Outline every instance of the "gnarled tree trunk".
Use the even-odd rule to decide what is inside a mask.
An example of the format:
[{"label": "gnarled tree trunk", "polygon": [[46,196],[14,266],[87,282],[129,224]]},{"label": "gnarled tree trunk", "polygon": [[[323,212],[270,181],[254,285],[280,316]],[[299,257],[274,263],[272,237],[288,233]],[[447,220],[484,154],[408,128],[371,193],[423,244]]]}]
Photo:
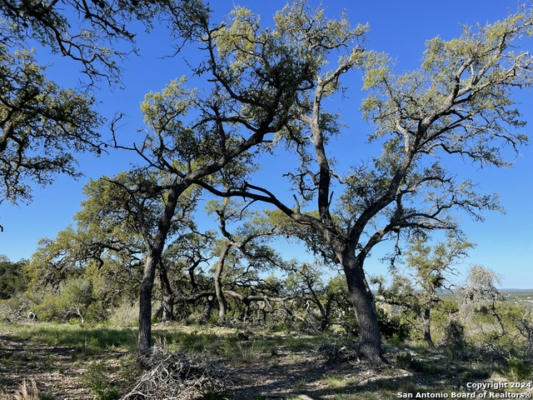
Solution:
[{"label": "gnarled tree trunk", "polygon": [[369,288],[364,275],[363,264],[362,260],[357,259],[353,253],[346,251],[343,255],[343,261],[342,263],[346,278],[350,301],[354,309],[358,323],[360,344],[359,351],[361,356],[376,365],[387,361],[383,358],[381,343],[381,336],[377,313],[373,296]]},{"label": "gnarled tree trunk", "polygon": [[226,257],[231,246],[231,243],[226,243],[221,250],[218,261],[216,265],[215,275],[214,280],[215,292],[218,303],[218,323],[223,323],[225,319],[226,311],[227,306],[221,283],[221,277],[223,270]]}]

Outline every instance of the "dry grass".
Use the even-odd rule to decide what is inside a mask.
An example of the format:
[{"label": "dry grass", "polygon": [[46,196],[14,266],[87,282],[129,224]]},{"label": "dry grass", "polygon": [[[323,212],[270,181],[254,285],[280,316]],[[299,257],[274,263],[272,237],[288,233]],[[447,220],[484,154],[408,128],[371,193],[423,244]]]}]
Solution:
[{"label": "dry grass", "polygon": [[25,378],[18,392],[14,396],[14,400],[40,400],[39,391],[37,387],[36,381],[34,379],[30,379],[30,384]]}]

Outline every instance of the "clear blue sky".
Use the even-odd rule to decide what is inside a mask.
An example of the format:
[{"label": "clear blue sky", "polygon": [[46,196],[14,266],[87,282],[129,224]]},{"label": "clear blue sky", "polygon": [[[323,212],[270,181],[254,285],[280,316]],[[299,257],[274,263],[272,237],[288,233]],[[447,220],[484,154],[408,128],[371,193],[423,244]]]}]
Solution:
[{"label": "clear blue sky", "polygon": [[[530,146],[522,149],[513,168],[507,169],[481,169],[467,165],[461,165],[461,169],[477,183],[481,191],[498,193],[507,214],[487,213],[485,223],[474,222],[461,216],[462,226],[470,240],[477,244],[470,257],[458,270],[464,273],[470,265],[481,264],[495,271],[501,277],[501,288],[533,288],[533,209],[530,202],[533,197],[533,154]],[[438,35],[447,40],[460,35],[462,24],[486,23],[502,18],[517,8],[516,0],[493,0],[403,1],[387,0],[378,2],[360,1],[325,1],[328,16],[338,16],[343,8],[354,25],[358,23],[370,23],[370,29],[365,43],[365,47],[386,52],[396,60],[397,70],[409,70],[417,67],[421,59],[425,41]],[[6,203],[0,204],[0,222],[4,227],[4,232],[0,234],[0,252],[13,260],[30,257],[35,250],[39,239],[45,237],[55,237],[56,233],[70,224],[83,198],[81,189],[90,177],[97,178],[104,174],[111,175],[127,168],[131,162],[139,162],[136,158],[125,153],[115,152],[99,158],[87,155],[80,156],[80,170],[86,175],[77,181],[65,176],[58,177],[53,185],[45,188],[35,187],[32,203],[15,206]],[[100,112],[109,117],[122,111],[126,116],[121,125],[121,136],[125,144],[142,137],[137,131],[143,127],[139,105],[145,93],[151,90],[159,90],[173,78],[189,74],[188,65],[194,65],[198,57],[197,52],[185,51],[173,58],[160,58],[172,53],[172,45],[164,28],[159,28],[150,34],[140,32],[138,44],[141,56],[130,56],[123,63],[123,89],[102,87],[97,94]],[[349,82],[351,89],[342,103],[333,104],[333,108],[343,114],[343,120],[356,137],[345,136],[332,142],[329,150],[338,159],[354,159],[354,163],[371,158],[364,154],[352,154],[353,144],[365,143],[365,136],[372,129],[360,120],[358,109],[361,97],[359,77],[353,76]],[[224,18],[235,4],[246,6],[262,15],[263,24],[270,24],[272,13],[284,5],[284,1],[220,1],[213,1],[214,20]],[[68,61],[49,57],[46,51],[38,50],[37,55],[49,65],[49,76],[61,84],[68,86],[77,83],[77,66]],[[533,97],[531,91],[518,95],[524,119],[530,121],[528,132],[533,128]],[[279,178],[274,165],[284,165],[284,155],[264,160],[272,165],[271,172],[262,172],[264,181],[275,182]],[[383,247],[367,264],[367,273],[372,274],[386,274],[388,270],[378,261]],[[299,246],[280,246],[287,257],[308,257]],[[191,80],[192,84],[202,87],[202,82]],[[279,193],[284,189],[278,185]]]}]

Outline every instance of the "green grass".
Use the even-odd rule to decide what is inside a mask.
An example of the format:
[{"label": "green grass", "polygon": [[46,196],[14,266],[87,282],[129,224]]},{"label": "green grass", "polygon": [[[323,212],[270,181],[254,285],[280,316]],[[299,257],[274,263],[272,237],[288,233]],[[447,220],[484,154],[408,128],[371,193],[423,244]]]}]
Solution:
[{"label": "green grass", "polygon": [[[269,337],[266,332],[244,334],[234,329],[219,329],[180,327],[176,325],[162,329],[155,328],[152,332],[155,344],[162,346],[171,351],[184,351],[196,353],[207,353],[238,362],[247,362],[275,356],[280,348],[284,348],[294,351],[299,351],[312,348],[316,339],[312,338],[299,340],[291,337],[285,337],[279,336]],[[135,351],[137,332],[136,328],[114,328],[106,326],[98,326],[90,327],[71,324],[44,323],[10,324],[0,325],[0,330],[9,338],[20,341],[29,341],[52,347],[66,347],[73,348],[85,354],[98,354],[113,351]],[[22,355],[0,354],[0,357],[25,357]]]},{"label": "green grass", "polygon": [[333,374],[327,374],[321,381],[321,383],[325,384],[327,387],[332,388],[343,388],[353,383],[353,377],[349,376]]},{"label": "green grass", "polygon": [[[284,339],[280,337],[269,339],[261,335],[255,336],[239,335],[238,331],[226,329],[222,330],[210,329],[192,330],[188,327],[182,330],[176,326],[176,330],[164,329],[152,329],[155,344],[165,347],[171,351],[184,351],[196,353],[208,353],[237,362],[246,362],[258,360],[266,356],[270,357],[276,354],[278,347],[282,346],[294,349],[300,345],[292,338]],[[0,329],[7,337],[21,341],[30,341],[52,347],[68,347],[73,348],[85,354],[98,354],[107,352],[124,350],[135,351],[137,332],[135,328],[112,328],[105,326],[90,327],[68,324],[42,323],[16,324],[2,325]],[[23,362],[24,354],[0,354],[0,357],[21,357]],[[304,343],[301,348],[309,348]]]},{"label": "green grass", "polygon": [[[482,359],[462,360],[447,357],[444,350],[431,350],[424,346],[393,343],[386,343],[384,347],[389,350],[387,357],[391,364],[377,370],[377,377],[368,378],[364,365],[332,364],[325,369],[323,375],[314,378],[323,387],[328,399],[379,399],[396,398],[397,392],[453,392],[465,382],[492,379],[497,375],[512,380],[525,379],[531,375],[531,365],[516,357],[503,365],[492,364]],[[347,345],[351,340],[334,334],[314,336],[272,332],[258,329],[254,331],[212,327],[182,326],[176,324],[154,325],[153,334],[155,343],[172,351],[184,351],[190,353],[201,353],[223,360],[234,367],[253,362],[252,368],[274,368],[282,363],[287,367],[299,365],[299,375],[294,377],[291,386],[292,397],[313,389],[307,380],[306,370],[315,374],[322,363],[320,347],[325,344]],[[69,365],[91,372],[94,378],[90,383],[93,393],[105,398],[113,398],[116,394],[111,387],[98,386],[106,375],[113,374],[121,383],[119,389],[129,388],[141,372],[136,363],[135,353],[137,332],[135,328],[115,328],[107,326],[83,326],[47,323],[21,324],[0,324],[0,331],[3,337],[9,337],[16,341],[26,341],[53,347],[64,347],[82,351],[71,353],[73,358]],[[31,352],[0,352],[0,365],[16,366],[19,370],[31,359]],[[61,363],[44,349],[44,353],[40,360],[48,370],[59,370]],[[110,361],[114,359],[115,364],[95,364],[99,360]]]},{"label": "green grass", "polygon": [[224,329],[220,330],[207,328],[182,327],[174,326],[175,329],[180,329],[180,331],[172,331],[172,325],[162,330],[154,330],[153,335],[156,343],[164,346],[171,351],[183,351],[199,353],[209,353],[238,364],[259,361],[276,357],[283,351],[294,353],[310,351],[317,348],[322,344],[329,343],[332,339],[325,336],[310,336],[304,335],[297,337],[278,333],[274,334],[266,331],[244,332],[234,329]]},{"label": "green grass", "polygon": [[127,328],[121,329],[115,329],[104,327],[81,327],[77,325],[49,323],[40,323],[36,324],[14,324],[7,326],[2,326],[2,330],[7,336],[17,340],[31,341],[55,347],[60,346],[71,347],[86,353],[98,353],[103,351],[134,348],[136,343],[136,330]]},{"label": "green grass", "polygon": [[234,363],[243,363],[256,361],[273,356],[277,354],[277,349],[282,340],[278,339],[269,340],[259,336],[244,336],[238,332],[211,333],[194,331],[190,332],[171,332],[167,330],[165,331],[154,331],[155,342],[166,347],[169,351],[183,351],[197,353],[208,353],[228,360]]}]

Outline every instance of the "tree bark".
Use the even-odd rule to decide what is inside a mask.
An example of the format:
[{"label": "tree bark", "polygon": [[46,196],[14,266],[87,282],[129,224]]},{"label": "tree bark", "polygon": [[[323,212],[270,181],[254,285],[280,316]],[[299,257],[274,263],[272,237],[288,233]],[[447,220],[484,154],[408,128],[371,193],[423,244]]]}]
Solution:
[{"label": "tree bark", "polygon": [[216,266],[214,282],[216,296],[218,304],[218,323],[223,323],[225,319],[226,311],[227,306],[225,297],[222,288],[221,281],[221,277],[223,270],[226,257],[231,246],[231,243],[226,243],[221,250],[218,262]]},{"label": "tree bark", "polygon": [[141,356],[148,356],[151,351],[151,320],[152,306],[151,302],[152,298],[152,291],[155,274],[155,269],[158,261],[154,260],[154,255],[150,253],[145,259],[145,263],[143,271],[143,278],[140,286],[139,309],[139,322],[138,345],[138,351]]},{"label": "tree bark", "polygon": [[326,306],[323,308],[324,312],[322,315],[320,329],[321,333],[322,332],[326,331],[330,323],[331,310],[333,301],[333,297],[332,295],[328,295],[326,303]]},{"label": "tree bark", "polygon": [[307,285],[311,295],[311,299],[317,306],[319,310],[321,316],[320,321],[320,332],[324,332],[327,328],[329,324],[329,320],[331,309],[331,305],[333,298],[328,294],[326,302],[326,306],[324,307],[319,297],[313,288],[311,283],[308,281]]},{"label": "tree bark", "polygon": [[431,334],[431,321],[430,323],[431,309],[428,307],[424,309],[423,319],[424,325],[424,339],[430,348],[435,348],[434,342],[433,342]]},{"label": "tree bark", "polygon": [[167,236],[170,229],[179,196],[189,185],[183,183],[180,185],[176,185],[169,189],[167,200],[164,211],[160,217],[158,223],[158,228],[154,240],[147,244],[148,249],[144,264],[143,275],[140,287],[138,350],[141,356],[150,356],[152,343],[151,335],[152,293],[156,268],[159,265]]},{"label": "tree bark", "polygon": [[365,278],[362,262],[357,259],[352,252],[344,253],[342,262],[347,282],[350,302],[351,302],[355,312],[359,328],[359,341],[360,339],[359,351],[360,355],[374,364],[379,364],[387,362],[383,355],[381,344],[381,334],[374,299]]},{"label": "tree bark", "polygon": [[166,322],[175,320],[174,311],[174,302],[173,293],[168,276],[167,270],[165,266],[161,260],[159,267],[159,277],[161,286],[162,298],[162,321]]}]

